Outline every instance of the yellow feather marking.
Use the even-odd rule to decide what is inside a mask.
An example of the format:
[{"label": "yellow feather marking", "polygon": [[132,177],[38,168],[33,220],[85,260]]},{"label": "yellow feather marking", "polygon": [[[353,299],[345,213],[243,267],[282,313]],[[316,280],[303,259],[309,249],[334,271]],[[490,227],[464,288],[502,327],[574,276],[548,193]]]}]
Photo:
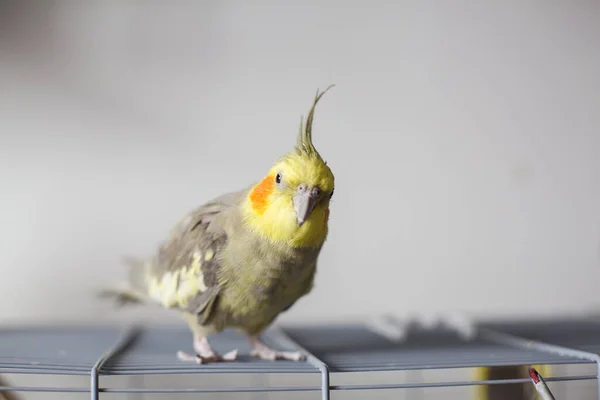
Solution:
[{"label": "yellow feather marking", "polygon": [[190,274],[195,275],[197,275],[202,274],[201,269],[201,253],[198,252],[193,254],[193,260],[190,269]]},{"label": "yellow feather marking", "polygon": [[197,294],[206,290],[207,288],[204,282],[203,274],[201,268],[201,262],[202,252],[197,251],[192,254],[192,262],[189,268],[183,267],[180,270],[180,283],[176,295],[176,302],[182,307],[186,305],[190,299]]},{"label": "yellow feather marking", "polygon": [[181,278],[180,285],[177,292],[177,301],[179,305],[183,307],[188,303],[189,299],[197,293],[199,288],[194,277],[193,270],[191,267],[189,270],[184,267],[181,270]]},{"label": "yellow feather marking", "polygon": [[213,258],[214,254],[214,251],[212,249],[208,249],[206,252],[205,256],[205,260],[208,261],[209,261]]},{"label": "yellow feather marking", "polygon": [[175,271],[174,273],[167,273],[163,278],[161,283],[161,287],[162,301],[163,305],[167,307],[171,307],[175,305],[177,301],[177,288],[179,284],[179,271]]},{"label": "yellow feather marking", "polygon": [[195,251],[193,254],[193,259],[195,263],[197,261],[200,262],[202,255],[203,254],[199,251]]},{"label": "yellow feather marking", "polygon": [[[204,282],[203,274],[201,268],[201,252],[196,252],[193,256],[193,260],[191,268],[192,277],[191,275],[190,278],[191,280],[195,280],[198,286],[198,290],[202,292],[206,290],[207,288]],[[207,251],[207,255],[209,254]]]},{"label": "yellow feather marking", "polygon": [[149,293],[150,297],[158,301],[160,301],[160,289],[158,281],[158,279],[154,277],[153,276],[150,280],[149,289]]},{"label": "yellow feather marking", "polygon": [[173,272],[167,272],[162,278],[158,279],[154,277],[150,279],[149,288],[149,295],[155,300],[159,302],[164,306],[168,308],[173,307],[177,302],[178,292],[178,288],[180,284],[180,271]]},{"label": "yellow feather marking", "polygon": [[[172,307],[176,305],[185,306],[189,300],[191,298],[200,292],[206,291],[207,289],[201,268],[202,264],[201,259],[203,254],[199,251],[195,251],[192,256],[192,262],[189,268],[181,265],[180,269],[173,272],[167,272],[159,279],[155,277],[150,278],[149,287],[148,291],[151,298],[159,302],[164,306],[168,308]],[[214,256],[214,251],[210,248],[205,255],[206,259],[209,260]]]}]

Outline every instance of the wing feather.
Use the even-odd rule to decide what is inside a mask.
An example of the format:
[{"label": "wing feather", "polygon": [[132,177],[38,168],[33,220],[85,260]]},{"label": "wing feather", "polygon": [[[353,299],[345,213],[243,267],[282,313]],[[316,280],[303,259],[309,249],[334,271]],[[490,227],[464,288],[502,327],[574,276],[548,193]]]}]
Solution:
[{"label": "wing feather", "polygon": [[167,239],[160,245],[154,258],[146,263],[143,276],[146,293],[152,300],[161,304],[165,307],[177,309],[198,315],[201,322],[208,319],[216,299],[221,289],[218,282],[218,272],[220,268],[220,254],[227,242],[227,234],[220,225],[217,217],[231,211],[244,191],[239,191],[226,194],[210,201],[185,215],[172,229]]}]

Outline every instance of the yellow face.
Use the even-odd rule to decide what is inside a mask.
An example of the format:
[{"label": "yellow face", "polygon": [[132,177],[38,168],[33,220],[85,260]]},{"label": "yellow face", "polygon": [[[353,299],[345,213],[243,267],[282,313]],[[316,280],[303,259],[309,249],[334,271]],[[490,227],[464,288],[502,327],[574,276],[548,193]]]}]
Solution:
[{"label": "yellow face", "polygon": [[271,168],[267,176],[250,190],[245,207],[246,220],[251,229],[268,239],[275,242],[283,242],[295,247],[317,247],[322,245],[327,235],[330,200],[334,191],[334,176],[330,169],[320,157],[312,156],[302,152],[292,152],[283,158]]}]

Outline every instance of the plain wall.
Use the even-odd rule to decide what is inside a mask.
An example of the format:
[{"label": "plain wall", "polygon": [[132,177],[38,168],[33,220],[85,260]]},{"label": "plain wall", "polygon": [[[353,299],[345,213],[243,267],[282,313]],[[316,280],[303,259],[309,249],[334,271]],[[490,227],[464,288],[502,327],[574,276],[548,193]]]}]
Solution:
[{"label": "plain wall", "polygon": [[458,311],[481,317],[579,312],[600,304],[598,293],[600,244],[600,23],[600,3],[591,1],[561,2],[376,1],[372,2],[232,2],[108,2],[2,2],[0,14],[0,313],[2,320],[127,319],[143,314],[139,310],[115,314],[92,296],[95,290],[124,278],[121,255],[148,255],[184,212],[224,192],[239,189],[263,177],[273,161],[293,147],[300,116],[307,113],[317,88],[336,84],[317,107],[314,125],[315,144],[337,175],[329,238],[322,252],[314,291],[279,320],[305,322],[358,318],[386,312],[402,315]]}]

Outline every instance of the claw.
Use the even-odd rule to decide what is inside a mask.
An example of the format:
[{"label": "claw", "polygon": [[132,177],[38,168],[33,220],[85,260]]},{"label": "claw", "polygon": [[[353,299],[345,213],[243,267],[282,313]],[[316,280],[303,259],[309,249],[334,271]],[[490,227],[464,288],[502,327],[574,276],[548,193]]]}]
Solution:
[{"label": "claw", "polygon": [[264,360],[268,360],[272,361],[277,360],[303,361],[306,359],[306,356],[299,352],[295,352],[277,351],[271,349],[271,351],[266,351],[254,350],[251,352],[251,356],[259,358]]},{"label": "claw", "polygon": [[237,359],[238,349],[229,352],[222,356],[214,351],[213,351],[205,337],[194,337],[194,350],[196,351],[196,355],[191,355],[182,351],[177,352],[177,357],[180,361],[187,362],[194,362],[198,364],[205,364],[214,362],[233,361]]},{"label": "claw", "polygon": [[251,352],[251,356],[270,361],[278,360],[301,361],[306,360],[306,356],[300,352],[278,351],[271,348],[259,340],[255,338],[249,338],[255,349]]},{"label": "claw", "polygon": [[185,362],[194,362],[198,364],[206,364],[214,362],[218,362],[233,361],[237,360],[238,351],[237,349],[229,352],[222,356],[215,353],[211,355],[205,356],[200,354],[192,355],[179,350],[177,353],[177,357],[180,361]]},{"label": "claw", "polygon": [[238,351],[239,350],[235,349],[225,354],[225,355],[221,357],[222,359],[222,361],[233,361],[237,359]]},{"label": "claw", "polygon": [[183,362],[192,362],[201,363],[201,359],[200,361],[197,356],[194,356],[189,354],[182,351],[178,351],[177,354],[178,361],[179,360]]}]

